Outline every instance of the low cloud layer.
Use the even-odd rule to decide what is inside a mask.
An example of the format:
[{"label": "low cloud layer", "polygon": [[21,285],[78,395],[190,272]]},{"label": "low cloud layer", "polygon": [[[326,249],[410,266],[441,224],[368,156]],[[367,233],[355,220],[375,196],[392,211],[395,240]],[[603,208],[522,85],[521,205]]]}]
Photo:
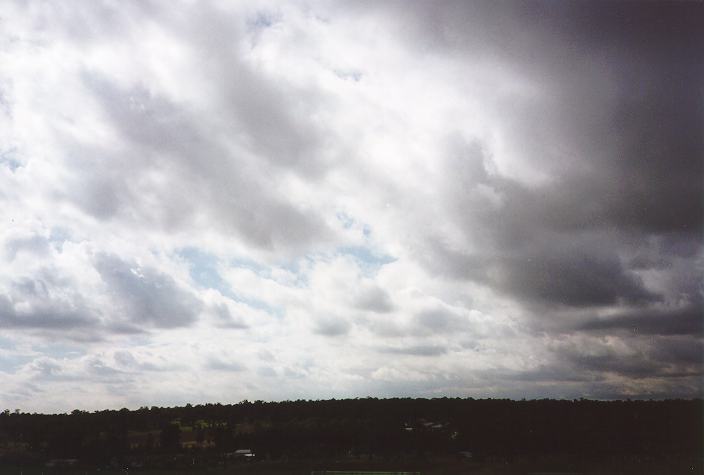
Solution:
[{"label": "low cloud layer", "polygon": [[224,3],[93,2],[84,6],[11,1],[0,10],[0,245],[0,406],[45,411],[197,402],[361,396],[588,397],[701,397],[703,347],[704,117],[703,11],[695,4],[614,4],[523,2],[303,2]]}]

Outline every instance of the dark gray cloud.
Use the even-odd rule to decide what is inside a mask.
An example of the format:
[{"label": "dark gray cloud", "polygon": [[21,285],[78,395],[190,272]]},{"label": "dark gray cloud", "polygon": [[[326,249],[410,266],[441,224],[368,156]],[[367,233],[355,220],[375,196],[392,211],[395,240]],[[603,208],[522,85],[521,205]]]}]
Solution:
[{"label": "dark gray cloud", "polygon": [[704,341],[700,338],[690,338],[683,336],[661,338],[656,346],[652,349],[652,357],[658,360],[669,362],[674,368],[678,368],[683,365],[691,368],[692,370],[702,372],[702,366],[704,363]]},{"label": "dark gray cloud", "polygon": [[[628,222],[617,220],[601,225],[591,218],[578,216],[582,209],[589,208],[597,216],[603,217],[603,211],[594,207],[609,207],[599,189],[601,182],[586,179],[577,187],[566,186],[561,190],[552,185],[533,188],[488,173],[485,164],[492,159],[471,145],[465,156],[452,156],[448,163],[456,172],[458,188],[450,189],[448,201],[466,227],[467,239],[482,246],[475,254],[467,254],[461,250],[450,249],[441,239],[430,238],[433,252],[428,261],[430,267],[452,276],[483,282],[516,298],[576,307],[602,306],[620,303],[642,304],[657,302],[664,297],[646,288],[641,279],[632,271],[667,266],[674,259],[684,254],[690,256],[700,250],[699,234],[682,232],[659,234],[656,228],[653,233],[634,233]],[[662,238],[663,244],[649,260],[643,259],[624,262],[626,256],[638,252],[639,248],[649,248],[653,237]],[[485,196],[467,188],[488,185],[504,202],[499,205],[490,203]],[[593,187],[590,196],[583,196],[568,204],[571,190],[588,188]],[[693,228],[698,229],[700,224],[693,222]]]},{"label": "dark gray cloud", "polygon": [[584,378],[601,378],[609,374],[629,379],[654,379],[662,381],[683,379],[690,383],[704,374],[704,344],[701,338],[689,336],[646,336],[624,336],[620,343],[606,345],[603,341],[594,341],[592,346],[580,347],[563,345],[555,350],[556,361],[555,367],[565,371],[570,371]]},{"label": "dark gray cloud", "polygon": [[499,262],[494,277],[490,278],[490,282],[513,296],[575,307],[609,305],[620,303],[645,303],[658,300],[658,296],[646,290],[639,278],[624,269],[615,255],[596,251],[590,253],[583,248],[575,246],[564,249],[556,248],[557,242],[554,248],[541,249],[534,255],[529,254],[504,259]]},{"label": "dark gray cloud", "polygon": [[579,330],[603,333],[626,333],[650,335],[704,335],[704,308],[700,302],[688,304],[679,308],[649,308],[630,311],[598,319],[589,320],[580,326]]},{"label": "dark gray cloud", "polygon": [[195,322],[203,304],[187,290],[180,287],[173,278],[154,269],[141,267],[125,261],[114,255],[101,254],[95,258],[95,267],[110,293],[115,299],[116,308],[123,320],[131,322],[158,328],[172,328],[182,326],[187,326]]},{"label": "dark gray cloud", "polygon": [[[567,2],[558,8],[548,8],[546,3],[506,4],[451,2],[439,10],[419,2],[402,6],[386,5],[398,15],[396,25],[413,26],[409,34],[435,54],[472,61],[488,57],[539,83],[556,99],[522,103],[521,97],[503,113],[517,145],[536,170],[550,177],[546,182],[527,184],[498,172],[490,147],[477,142],[465,143],[453,136],[446,152],[446,165],[453,179],[443,192],[453,219],[461,223],[468,242],[477,250],[471,254],[438,236],[429,238],[434,253],[428,257],[428,267],[449,275],[482,282],[513,298],[555,306],[586,307],[626,304],[638,307],[674,297],[648,289],[634,270],[669,267],[673,259],[685,255],[693,257],[700,252],[704,215],[704,108],[702,54],[704,35],[693,18],[701,18],[701,10],[692,5],[649,4],[642,10],[634,4],[590,5]],[[649,246],[654,238],[666,242],[651,259],[627,260]]]},{"label": "dark gray cloud", "polygon": [[574,366],[573,371],[577,373],[582,372],[597,374],[613,373],[630,378],[641,378],[658,376],[662,368],[660,364],[644,356],[638,356],[634,357],[615,354],[595,355],[582,354],[580,355],[571,355],[569,360]]},{"label": "dark gray cloud", "polygon": [[[539,378],[571,379],[573,373],[585,373],[588,380],[610,373],[626,378],[678,378],[688,394],[696,394],[695,376],[703,371],[700,340],[704,334],[701,280],[702,236],[704,232],[704,31],[698,26],[704,19],[704,10],[693,4],[595,4],[564,2],[558,6],[546,3],[447,2],[442,9],[418,2],[377,6],[413,45],[428,54],[468,62],[489,60],[508,68],[550,95],[535,101],[518,96],[498,106],[501,122],[522,162],[547,179],[531,181],[501,165],[508,161],[480,139],[467,140],[450,133],[446,150],[440,150],[450,180],[436,185],[450,220],[458,224],[467,245],[436,232],[425,234],[430,253],[425,255],[425,265],[435,273],[483,284],[523,305],[541,331],[614,335],[639,342],[640,335],[654,336],[647,348],[638,354],[564,354],[564,365]],[[614,309],[608,317],[586,316],[590,309]],[[681,335],[682,355],[672,353],[673,335]],[[643,277],[658,272],[656,282]],[[526,374],[527,379],[539,379],[538,375]]]}]

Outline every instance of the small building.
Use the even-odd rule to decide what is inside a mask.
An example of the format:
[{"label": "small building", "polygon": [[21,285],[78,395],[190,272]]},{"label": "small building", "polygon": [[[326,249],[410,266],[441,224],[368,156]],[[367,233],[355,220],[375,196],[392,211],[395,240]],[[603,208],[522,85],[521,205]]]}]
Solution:
[{"label": "small building", "polygon": [[236,451],[227,453],[225,454],[225,458],[230,459],[251,460],[255,458],[255,453],[250,449],[237,449]]},{"label": "small building", "polygon": [[77,459],[53,459],[48,461],[45,465],[50,468],[61,468],[72,467],[76,465],[78,461]]},{"label": "small building", "polygon": [[458,451],[458,456],[462,459],[469,460],[473,459],[473,453],[470,451],[468,450]]}]

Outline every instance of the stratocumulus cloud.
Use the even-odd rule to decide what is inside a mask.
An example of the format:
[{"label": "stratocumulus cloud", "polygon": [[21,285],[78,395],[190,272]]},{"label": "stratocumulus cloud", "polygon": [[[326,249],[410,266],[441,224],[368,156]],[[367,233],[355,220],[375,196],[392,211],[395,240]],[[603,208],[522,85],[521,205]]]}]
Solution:
[{"label": "stratocumulus cloud", "polygon": [[380,395],[551,397],[701,397],[703,350],[704,113],[703,9],[697,3],[447,2],[180,2],[5,3],[0,10],[0,292],[0,406],[51,411],[194,402]]}]

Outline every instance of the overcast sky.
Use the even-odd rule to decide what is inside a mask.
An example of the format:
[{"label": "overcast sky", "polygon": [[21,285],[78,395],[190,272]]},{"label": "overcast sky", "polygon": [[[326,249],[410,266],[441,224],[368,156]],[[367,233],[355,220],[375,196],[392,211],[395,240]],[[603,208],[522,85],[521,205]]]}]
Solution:
[{"label": "overcast sky", "polygon": [[20,1],[0,5],[0,408],[41,412],[264,399],[412,396],[654,398],[701,396],[703,363],[704,11],[703,3],[487,2],[447,1],[254,2]]}]

